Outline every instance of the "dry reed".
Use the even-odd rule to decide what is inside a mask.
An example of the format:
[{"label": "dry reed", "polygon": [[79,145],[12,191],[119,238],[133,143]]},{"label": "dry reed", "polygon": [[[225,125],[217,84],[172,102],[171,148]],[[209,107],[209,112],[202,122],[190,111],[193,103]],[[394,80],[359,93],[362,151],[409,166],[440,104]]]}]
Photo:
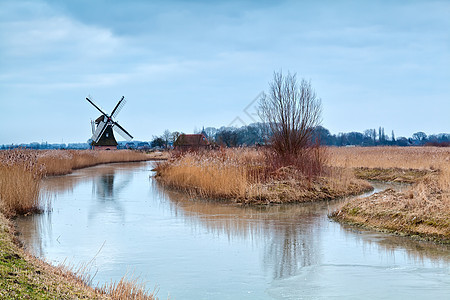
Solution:
[{"label": "dry reed", "polygon": [[122,300],[151,300],[158,299],[156,296],[157,292],[156,288],[152,293],[149,289],[146,289],[145,284],[139,277],[134,277],[132,274],[129,278],[126,274],[117,282],[111,282],[102,286],[99,290],[103,294],[107,295],[113,299]]},{"label": "dry reed", "polygon": [[333,214],[336,219],[382,230],[386,230],[404,234],[421,236],[428,239],[436,239],[442,242],[450,242],[450,148],[427,147],[402,148],[398,147],[383,147],[381,148],[338,148],[332,149],[333,154],[331,163],[337,166],[378,168],[388,170],[394,168],[428,170],[435,170],[419,178],[411,189],[405,192],[396,192],[389,190],[374,195],[368,198],[355,200],[347,203]]},{"label": "dry reed", "polygon": [[65,151],[59,150],[42,151],[19,149],[0,151],[0,211],[7,216],[13,216],[17,214],[24,214],[43,209],[40,205],[40,181],[43,176],[60,175],[67,174],[76,169],[92,166],[105,163],[120,162],[131,162],[147,160],[152,157],[142,152],[128,151],[107,151],[69,150]]},{"label": "dry reed", "polygon": [[31,151],[17,150],[10,151],[0,151],[0,211],[7,216],[11,216],[15,214],[23,214],[32,211],[37,211],[39,207],[40,180],[43,174],[43,168],[38,164],[36,153]]},{"label": "dry reed", "polygon": [[166,185],[204,198],[229,199],[239,202],[257,204],[274,203],[301,202],[335,198],[365,191],[371,188],[367,183],[356,179],[352,173],[339,168],[330,167],[321,171],[322,176],[311,176],[299,169],[294,165],[281,166],[279,161],[271,161],[272,156],[263,150],[249,149],[227,149],[219,151],[207,151],[174,155],[170,160],[158,164],[156,170],[159,181]]},{"label": "dry reed", "polygon": [[250,183],[258,180],[260,162],[262,158],[261,154],[252,150],[229,150],[223,151],[197,152],[189,152],[182,155],[175,156],[167,162],[162,162],[157,165],[157,170],[158,178],[162,180],[166,185],[177,188],[184,191],[206,197],[217,198],[244,197],[246,192],[246,188]]}]

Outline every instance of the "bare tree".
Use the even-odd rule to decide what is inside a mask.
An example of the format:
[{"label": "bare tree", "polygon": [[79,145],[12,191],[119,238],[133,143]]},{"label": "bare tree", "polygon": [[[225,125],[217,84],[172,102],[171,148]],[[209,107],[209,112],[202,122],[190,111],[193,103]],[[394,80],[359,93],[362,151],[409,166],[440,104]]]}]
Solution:
[{"label": "bare tree", "polygon": [[297,155],[306,147],[312,143],[311,139],[316,126],[320,125],[322,108],[321,107],[321,99],[318,98],[310,83],[303,79],[298,84],[296,75],[288,73],[285,77],[281,72],[274,72],[274,77],[269,86],[269,94],[264,93],[260,100],[259,114],[262,120],[267,124],[271,134],[271,144],[274,150],[281,156]]},{"label": "bare tree", "polygon": [[163,133],[162,137],[164,141],[165,148],[166,148],[167,150],[168,146],[170,139],[172,136],[171,132],[167,129],[163,132]]}]

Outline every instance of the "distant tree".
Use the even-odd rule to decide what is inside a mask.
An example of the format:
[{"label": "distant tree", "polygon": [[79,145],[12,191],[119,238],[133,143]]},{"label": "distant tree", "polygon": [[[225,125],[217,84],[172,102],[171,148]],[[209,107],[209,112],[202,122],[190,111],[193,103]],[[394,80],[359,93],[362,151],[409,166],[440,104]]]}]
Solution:
[{"label": "distant tree", "polygon": [[392,130],[391,137],[392,142],[395,143],[396,139],[395,141],[395,137],[394,130]]},{"label": "distant tree", "polygon": [[171,133],[171,140],[172,144],[174,144],[176,140],[177,140],[181,133],[177,131],[175,131]]},{"label": "distant tree", "polygon": [[228,129],[227,129],[217,133],[216,137],[216,141],[220,144],[224,145],[228,147],[232,147],[237,146],[238,142],[238,135],[236,131]]},{"label": "distant tree", "polygon": [[423,132],[417,132],[412,135],[412,137],[413,139],[419,141],[425,141],[427,137],[427,135]]},{"label": "distant tree", "polygon": [[208,127],[204,129],[206,133],[207,137],[210,142],[214,141],[215,137],[216,134],[218,130],[216,128],[212,127]]},{"label": "distant tree", "polygon": [[167,129],[163,132],[162,138],[164,141],[164,146],[167,150],[168,146],[168,145],[172,136],[171,132]]},{"label": "distant tree", "polygon": [[154,137],[152,141],[151,142],[151,146],[154,147],[163,147],[165,144],[165,140],[161,137]]}]

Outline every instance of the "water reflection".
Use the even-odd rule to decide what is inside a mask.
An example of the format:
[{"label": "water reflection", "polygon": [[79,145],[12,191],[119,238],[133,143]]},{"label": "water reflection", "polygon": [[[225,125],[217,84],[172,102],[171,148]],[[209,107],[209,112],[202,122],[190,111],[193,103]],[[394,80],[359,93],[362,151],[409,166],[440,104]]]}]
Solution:
[{"label": "water reflection", "polygon": [[[107,215],[110,217],[116,217],[123,221],[125,217],[125,211],[121,201],[122,197],[121,193],[133,180],[134,172],[142,168],[142,164],[134,163],[122,164],[104,165],[85,169],[63,176],[56,176],[43,179],[42,184],[42,193],[47,199],[43,200],[48,203],[49,208],[41,215],[34,215],[16,218],[16,226],[20,234],[20,238],[25,247],[31,250],[35,256],[44,256],[46,248],[50,247],[59,242],[59,236],[53,236],[52,228],[53,224],[52,203],[66,195],[70,195],[79,201],[85,200],[90,201],[89,210],[87,215],[89,221],[94,221],[102,215]],[[91,185],[91,195],[79,199],[80,195],[73,195],[75,190],[81,185]],[[79,203],[73,202],[65,204],[67,208],[76,210]]]},{"label": "water reflection", "polygon": [[[68,258],[71,263],[89,262],[105,241],[105,245],[95,261],[98,272],[96,279],[102,282],[118,279],[131,269],[152,284],[158,283],[161,288],[160,297],[165,298],[167,292],[179,299],[257,299],[278,298],[297,299],[302,297],[319,298],[347,295],[347,291],[355,291],[355,295],[362,295],[367,289],[378,295],[379,286],[389,286],[393,282],[400,286],[398,294],[409,290],[410,282],[420,281],[423,274],[419,274],[423,269],[437,296],[448,291],[445,284],[450,284],[441,274],[448,272],[450,247],[414,241],[407,238],[392,236],[340,225],[327,219],[327,215],[345,200],[303,204],[253,207],[194,199],[186,195],[160,186],[150,177],[151,165],[143,163],[102,166],[80,170],[67,176],[48,178],[44,184],[53,197],[53,212],[17,219],[22,242],[35,254],[57,262]],[[367,279],[365,285],[358,282],[362,277]],[[389,296],[392,291],[387,288],[384,295]],[[376,188],[381,190],[387,186],[381,185]]]},{"label": "water reflection", "polygon": [[[413,240],[409,238],[384,234],[335,223],[327,218],[328,214],[346,201],[350,201],[353,197],[337,200],[295,205],[284,205],[252,207],[235,204],[227,204],[191,198],[182,193],[168,189],[154,181],[152,189],[168,202],[174,215],[183,219],[191,228],[200,227],[215,235],[226,235],[230,242],[234,239],[251,240],[253,244],[262,242],[264,246],[263,264],[264,270],[271,273],[273,279],[279,279],[294,276],[302,272],[302,268],[323,263],[322,258],[323,247],[322,242],[324,229],[333,225],[341,228],[344,235],[353,239],[367,249],[376,247],[378,252],[384,253],[384,256],[394,258],[398,251],[404,251],[408,260],[423,264],[424,259],[430,259],[438,264],[442,262],[446,263],[450,262],[450,247],[446,245],[438,245],[433,243]],[[390,188],[398,190],[405,190],[409,186],[402,184],[375,183],[375,192]]]}]

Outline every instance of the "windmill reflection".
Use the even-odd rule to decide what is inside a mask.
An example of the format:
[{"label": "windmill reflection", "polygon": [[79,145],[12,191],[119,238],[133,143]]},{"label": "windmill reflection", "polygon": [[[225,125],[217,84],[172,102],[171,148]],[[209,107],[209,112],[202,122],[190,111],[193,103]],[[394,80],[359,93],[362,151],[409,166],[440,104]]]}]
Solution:
[{"label": "windmill reflection", "polygon": [[121,193],[131,181],[133,177],[131,171],[130,173],[126,172],[118,174],[116,170],[110,169],[108,172],[96,177],[92,177],[92,198],[97,200],[94,205],[90,208],[88,215],[88,220],[94,220],[98,214],[106,214],[120,217],[123,221],[124,217],[124,209],[120,201]]}]

